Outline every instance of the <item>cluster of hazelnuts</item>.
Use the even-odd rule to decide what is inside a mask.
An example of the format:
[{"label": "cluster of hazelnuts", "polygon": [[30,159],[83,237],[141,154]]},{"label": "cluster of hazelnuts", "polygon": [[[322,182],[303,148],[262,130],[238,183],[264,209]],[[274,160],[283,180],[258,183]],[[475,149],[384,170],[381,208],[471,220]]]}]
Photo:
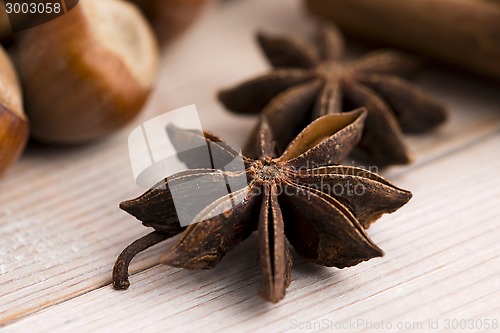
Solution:
[{"label": "cluster of hazelnuts", "polygon": [[[95,141],[112,133],[126,124],[140,112],[154,84],[158,66],[159,46],[166,43],[183,30],[196,17],[206,0],[81,0],[77,6],[59,18],[17,34],[8,52],[0,45],[0,175],[19,157],[30,136],[39,141],[51,144],[75,145]],[[150,26],[144,15],[150,20]]]}]

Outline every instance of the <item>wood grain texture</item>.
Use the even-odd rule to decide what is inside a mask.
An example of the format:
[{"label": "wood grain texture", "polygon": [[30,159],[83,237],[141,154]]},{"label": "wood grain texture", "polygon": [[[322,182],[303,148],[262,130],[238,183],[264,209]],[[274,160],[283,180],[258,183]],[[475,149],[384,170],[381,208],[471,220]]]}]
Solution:
[{"label": "wood grain texture", "polygon": [[120,293],[108,286],[40,312],[7,327],[7,331],[22,331],[35,328],[40,331],[105,331],[105,327],[133,332],[137,331],[160,332],[170,328],[180,331],[230,332],[234,330],[249,332],[257,330],[268,331],[285,331],[297,322],[321,322],[328,319],[337,322],[359,321],[402,323],[423,323],[440,318],[498,318],[499,304],[495,301],[500,295],[500,267],[497,219],[499,213],[500,179],[494,176],[500,171],[500,160],[490,153],[500,144],[500,131],[482,142],[416,170],[411,174],[397,177],[398,184],[414,189],[414,199],[397,215],[387,216],[371,228],[370,233],[374,239],[386,252],[386,256],[345,270],[323,268],[297,258],[292,274],[293,280],[286,298],[277,305],[267,304],[257,296],[259,273],[256,264],[256,238],[252,237],[230,255],[214,270],[193,272],[169,267],[158,266],[133,276],[131,289]]},{"label": "wood grain texture", "polygon": [[212,10],[191,32],[165,52],[158,86],[143,115],[121,133],[102,143],[77,149],[53,148],[32,145],[22,159],[0,183],[0,324],[5,332],[88,331],[163,331],[170,328],[180,332],[191,330],[216,331],[283,331],[291,328],[291,320],[319,322],[323,319],[346,322],[359,319],[396,322],[423,321],[438,318],[498,318],[499,276],[498,214],[500,157],[496,153],[500,144],[500,99],[494,87],[438,72],[426,72],[417,80],[437,98],[448,104],[453,111],[449,124],[430,136],[407,138],[416,155],[416,164],[387,170],[384,174],[398,185],[413,191],[414,199],[397,214],[384,217],[370,228],[369,233],[385,252],[386,256],[346,270],[327,269],[296,259],[288,296],[276,306],[264,303],[258,296],[259,273],[256,261],[256,238],[251,237],[211,271],[193,272],[157,265],[160,253],[168,244],[159,245],[136,258],[132,264],[131,288],[124,292],[115,291],[109,286],[114,259],[125,246],[148,231],[137,221],[118,209],[117,203],[143,192],[134,184],[128,159],[127,136],[132,128],[155,115],[189,104],[197,104],[204,127],[241,146],[257,119],[230,115],[215,101],[215,91],[262,72],[268,67],[253,42],[254,30],[264,27],[274,31],[310,31],[312,24],[301,14],[300,1],[241,0]]}]

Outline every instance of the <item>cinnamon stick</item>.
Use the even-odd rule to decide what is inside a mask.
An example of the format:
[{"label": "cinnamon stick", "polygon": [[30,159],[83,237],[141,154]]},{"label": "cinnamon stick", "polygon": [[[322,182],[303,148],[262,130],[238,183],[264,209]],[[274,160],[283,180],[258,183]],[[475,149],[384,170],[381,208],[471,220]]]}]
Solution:
[{"label": "cinnamon stick", "polygon": [[500,79],[500,0],[357,0],[305,0],[308,9],[313,14],[333,21],[348,33],[372,40],[399,47],[437,58],[486,75]]}]

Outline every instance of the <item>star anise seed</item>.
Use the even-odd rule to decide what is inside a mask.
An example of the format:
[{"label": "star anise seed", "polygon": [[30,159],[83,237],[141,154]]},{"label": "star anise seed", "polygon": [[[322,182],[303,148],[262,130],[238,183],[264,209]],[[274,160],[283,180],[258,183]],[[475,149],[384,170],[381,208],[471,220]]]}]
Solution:
[{"label": "star anise seed", "polygon": [[[373,243],[364,229],[383,214],[393,212],[405,204],[411,197],[411,193],[396,187],[376,174],[360,168],[338,165],[350,152],[360,139],[366,114],[363,109],[347,113],[326,115],[314,121],[295,138],[280,157],[276,157],[276,145],[265,117],[260,123],[256,148],[259,157],[255,160],[245,157],[215,136],[187,131],[177,131],[172,137],[179,142],[202,141],[210,144],[212,154],[225,161],[242,158],[245,171],[205,169],[194,169],[176,174],[160,182],[138,198],[120,203],[120,207],[141,221],[145,227],[153,227],[155,231],[131,244],[117,259],[113,273],[114,288],[125,290],[128,286],[128,266],[132,258],[139,252],[165,239],[181,234],[176,243],[160,258],[163,264],[190,269],[205,269],[213,267],[231,250],[257,230],[259,242],[261,278],[260,295],[266,300],[277,302],[282,299],[291,280],[292,257],[290,253],[291,246],[304,258],[324,266],[343,268],[383,255],[383,251]],[[178,217],[187,212],[177,210],[173,202],[172,188],[182,189],[181,196],[187,207],[206,198],[214,198],[214,183],[236,179],[245,176],[245,185],[208,203],[192,220],[201,222],[181,227]]]},{"label": "star anise seed", "polygon": [[249,114],[262,112],[266,117],[277,141],[279,148],[284,149],[293,137],[313,120],[323,115],[339,113],[357,107],[367,107],[368,114],[362,139],[355,153],[361,159],[383,166],[394,164],[408,164],[412,158],[403,138],[402,131],[410,133],[421,133],[432,130],[446,120],[447,112],[444,107],[430,98],[419,88],[397,76],[407,74],[415,69],[417,62],[409,56],[394,51],[384,50],[375,51],[353,61],[343,60],[344,44],[342,37],[336,27],[330,24],[323,24],[318,35],[318,44],[316,48],[301,40],[290,36],[272,36],[262,33],[258,35],[258,41],[265,55],[274,68],[270,72],[219,93],[219,98],[226,108],[236,113]]}]

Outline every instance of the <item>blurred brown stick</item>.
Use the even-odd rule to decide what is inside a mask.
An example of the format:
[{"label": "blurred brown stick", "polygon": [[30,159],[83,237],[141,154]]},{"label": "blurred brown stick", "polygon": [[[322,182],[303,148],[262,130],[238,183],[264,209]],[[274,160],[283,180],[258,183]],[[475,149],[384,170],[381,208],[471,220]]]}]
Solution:
[{"label": "blurred brown stick", "polygon": [[335,21],[345,32],[369,39],[400,47],[423,54],[432,56],[469,69],[500,79],[500,0],[351,0],[305,0],[309,11],[315,15]]}]

